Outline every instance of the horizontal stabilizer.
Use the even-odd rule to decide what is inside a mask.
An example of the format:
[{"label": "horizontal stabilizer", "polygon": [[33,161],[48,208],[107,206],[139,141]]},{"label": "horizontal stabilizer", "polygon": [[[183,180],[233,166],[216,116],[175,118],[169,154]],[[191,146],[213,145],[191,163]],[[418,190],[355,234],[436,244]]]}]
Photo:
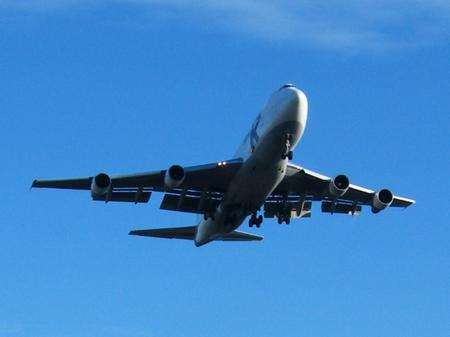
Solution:
[{"label": "horizontal stabilizer", "polygon": [[[155,229],[139,230],[130,231],[129,235],[145,236],[150,237],[164,238],[173,239],[177,239],[194,240],[197,230],[197,226],[190,226],[186,227],[166,228]],[[215,240],[220,241],[260,241],[264,238],[260,236],[238,231],[233,231],[233,232],[226,234],[215,239]]]},{"label": "horizontal stabilizer", "polygon": [[263,237],[261,236],[256,235],[248,233],[237,231],[233,231],[233,232],[226,234],[226,235],[216,239],[214,240],[225,241],[259,241],[263,240]]},{"label": "horizontal stabilizer", "polygon": [[187,226],[189,227],[165,228],[156,229],[138,230],[129,231],[129,235],[145,236],[152,237],[164,238],[173,239],[179,239],[194,240],[197,228],[196,226]]}]

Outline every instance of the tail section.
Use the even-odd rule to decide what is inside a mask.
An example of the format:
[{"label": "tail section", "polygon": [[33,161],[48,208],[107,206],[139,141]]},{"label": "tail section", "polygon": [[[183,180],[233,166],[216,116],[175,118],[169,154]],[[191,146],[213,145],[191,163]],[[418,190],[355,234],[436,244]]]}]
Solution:
[{"label": "tail section", "polygon": [[[186,227],[166,228],[155,229],[139,230],[130,231],[129,234],[130,235],[144,236],[151,237],[173,239],[177,239],[194,240],[196,235],[197,230],[197,226],[190,226]],[[232,232],[219,236],[212,241],[259,241],[263,240],[263,237],[256,235],[248,233],[237,231]]]}]

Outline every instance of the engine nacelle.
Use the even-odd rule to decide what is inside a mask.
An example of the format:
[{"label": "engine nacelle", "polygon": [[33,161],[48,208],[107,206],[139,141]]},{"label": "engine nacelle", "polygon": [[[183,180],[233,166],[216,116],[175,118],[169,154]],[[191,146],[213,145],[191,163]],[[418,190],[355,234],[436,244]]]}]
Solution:
[{"label": "engine nacelle", "polygon": [[111,189],[111,181],[110,177],[106,174],[105,173],[101,173],[97,175],[92,179],[91,188],[91,193],[92,197],[99,197],[104,195],[108,193]]},{"label": "engine nacelle", "polygon": [[329,186],[329,191],[332,196],[337,198],[343,196],[347,191],[349,187],[350,183],[348,177],[345,175],[339,175],[330,181]]},{"label": "engine nacelle", "polygon": [[185,173],[184,168],[178,165],[172,165],[166,172],[164,178],[164,183],[166,187],[170,189],[175,188],[181,185],[183,182],[185,178]]},{"label": "engine nacelle", "polygon": [[393,195],[391,191],[387,189],[383,189],[375,193],[372,202],[372,211],[373,213],[377,213],[382,210],[388,207],[389,207],[393,200]]}]

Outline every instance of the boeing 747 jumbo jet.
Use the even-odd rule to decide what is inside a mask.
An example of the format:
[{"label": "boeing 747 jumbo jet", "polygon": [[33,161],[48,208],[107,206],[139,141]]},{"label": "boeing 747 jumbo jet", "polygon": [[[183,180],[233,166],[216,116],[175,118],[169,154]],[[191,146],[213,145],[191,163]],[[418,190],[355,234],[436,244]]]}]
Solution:
[{"label": "boeing 747 jumbo jet", "polygon": [[260,241],[263,237],[236,230],[249,215],[249,226],[259,228],[264,218],[277,218],[279,224],[289,224],[293,218],[305,218],[311,216],[311,206],[314,201],[321,202],[321,212],[356,215],[360,213],[363,206],[369,206],[374,214],[390,207],[407,207],[415,201],[395,195],[388,189],[372,190],[351,184],[347,176],[340,174],[333,179],[292,163],[293,151],[300,140],[306,127],[308,108],[308,102],[304,93],[293,85],[287,84],[272,94],[267,103],[256,119],[233,159],[197,166],[185,167],[174,165],[165,170],[111,177],[104,172],[87,178],[56,180],[35,180],[31,187],[83,190],[90,190],[93,200],[108,202],[121,202],[144,203],[148,202],[153,192],[165,192],[160,208],[166,210],[185,212],[200,214],[201,218],[196,226],[157,229],[133,230],[128,234],[143,236],[193,240],[198,247],[214,240],[229,241]]}]

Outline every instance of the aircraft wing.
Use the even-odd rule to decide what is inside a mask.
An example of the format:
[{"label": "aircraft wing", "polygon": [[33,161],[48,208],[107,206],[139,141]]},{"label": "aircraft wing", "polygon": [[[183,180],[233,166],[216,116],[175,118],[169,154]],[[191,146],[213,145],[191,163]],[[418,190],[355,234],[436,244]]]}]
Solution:
[{"label": "aircraft wing", "polygon": [[[291,164],[289,164],[287,170],[285,178],[270,197],[272,201],[281,199],[284,194],[289,193],[290,198],[297,196],[297,200],[300,199],[308,201],[322,201],[322,211],[333,213],[333,210],[329,210],[327,203],[337,203],[342,212],[337,211],[337,213],[353,213],[356,209],[359,213],[362,205],[372,205],[376,191],[352,184],[350,184],[347,191],[341,196],[337,198],[330,194],[329,185],[332,180],[331,178],[299,166]],[[411,199],[394,195],[390,207],[408,207],[416,202]]]},{"label": "aircraft wing", "polygon": [[[176,188],[171,189],[167,189],[164,182],[165,170],[126,175],[113,176],[110,178],[111,182],[111,188],[107,196],[94,198],[95,200],[114,201],[147,202],[152,191],[163,192],[167,192],[169,196],[179,196],[184,193],[200,199],[200,195],[206,191],[209,198],[216,197],[220,197],[226,191],[231,180],[242,165],[242,159],[233,159],[233,160],[188,167],[184,167],[185,177],[181,185]],[[35,180],[32,184],[32,188],[48,188],[82,190],[90,190],[94,176],[89,177],[70,179],[42,180]]]}]

